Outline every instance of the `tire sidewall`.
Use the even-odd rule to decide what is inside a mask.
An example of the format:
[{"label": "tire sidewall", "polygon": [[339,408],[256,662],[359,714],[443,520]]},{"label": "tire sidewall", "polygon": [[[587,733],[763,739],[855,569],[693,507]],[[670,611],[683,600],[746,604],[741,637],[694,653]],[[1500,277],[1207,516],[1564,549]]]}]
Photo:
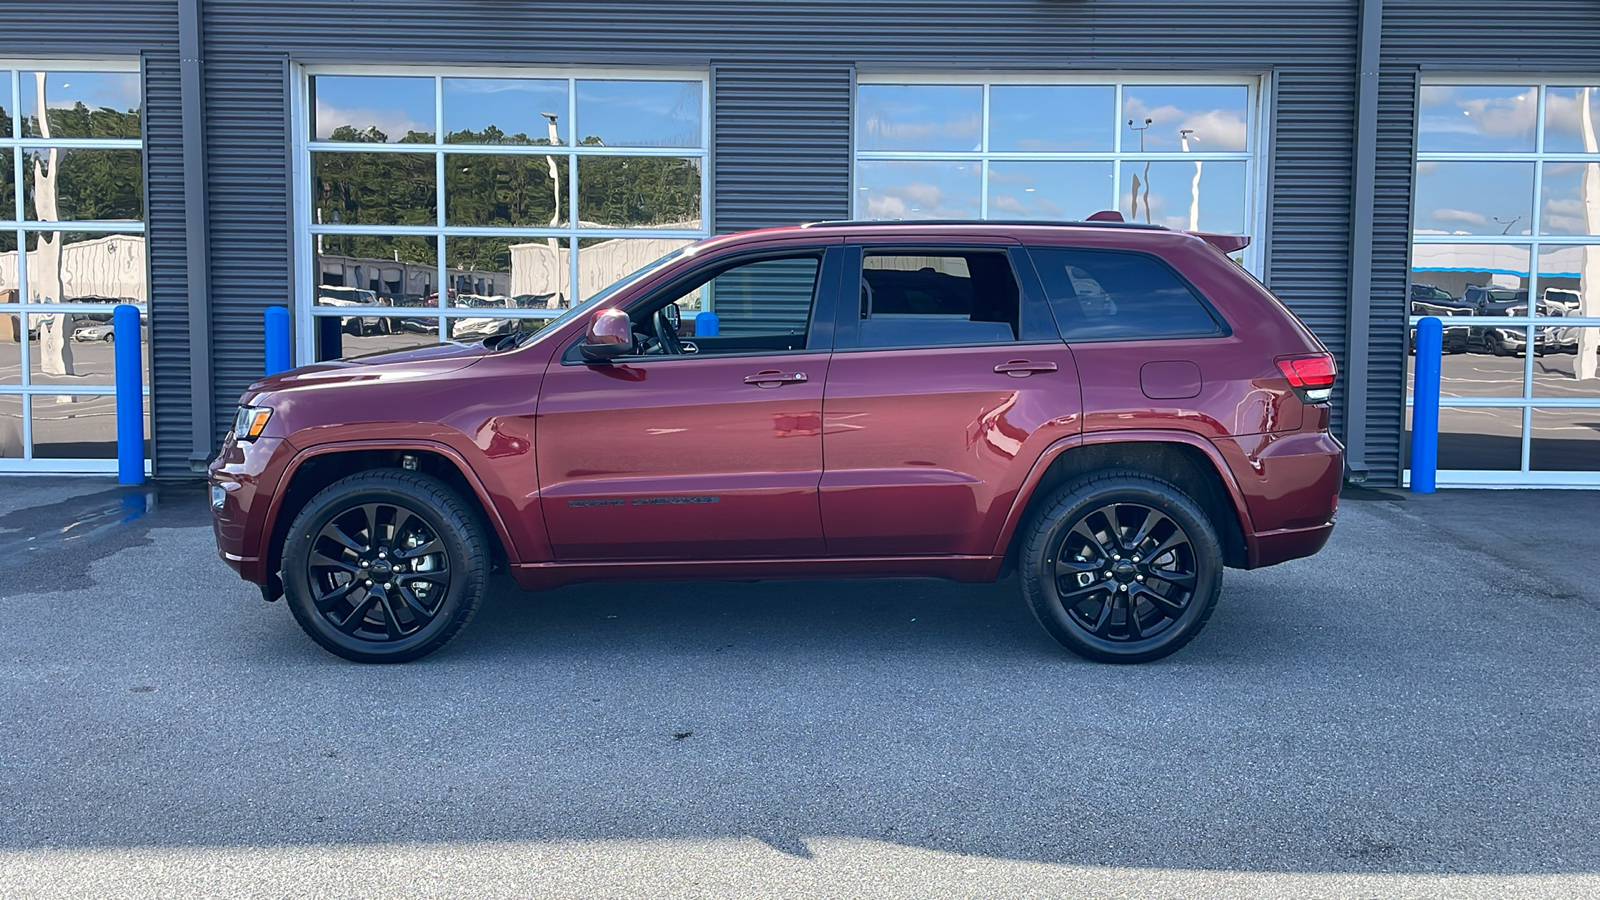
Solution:
[{"label": "tire sidewall", "polygon": [[[482,590],[483,574],[465,535],[448,508],[427,493],[394,486],[374,485],[359,486],[336,483],[313,498],[299,513],[286,536],[282,572],[286,601],[304,630],[324,648],[340,656],[363,662],[403,662],[428,654],[450,639],[463,624],[475,593]],[[452,571],[449,587],[434,619],[416,634],[391,642],[365,641],[342,633],[317,608],[306,564],[315,536],[336,514],[363,503],[385,503],[403,506],[418,515],[444,544]]]},{"label": "tire sidewall", "polygon": [[[1058,641],[1079,655],[1106,662],[1142,662],[1161,658],[1182,648],[1204,626],[1220,592],[1223,566],[1219,542],[1203,511],[1177,488],[1135,478],[1114,478],[1065,489],[1043,510],[1024,549],[1022,580],[1025,594],[1040,624]],[[1053,559],[1067,532],[1084,515],[1110,503],[1135,503],[1152,508],[1172,518],[1188,534],[1196,562],[1196,585],[1188,606],[1178,620],[1156,637],[1137,642],[1120,642],[1095,638],[1070,619],[1047,573],[1053,571]]]}]

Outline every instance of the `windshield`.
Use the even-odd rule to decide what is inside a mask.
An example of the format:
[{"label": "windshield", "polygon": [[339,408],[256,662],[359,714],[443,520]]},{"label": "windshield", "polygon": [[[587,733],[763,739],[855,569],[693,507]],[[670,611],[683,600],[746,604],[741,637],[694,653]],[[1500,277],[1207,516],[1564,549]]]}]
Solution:
[{"label": "windshield", "polygon": [[1490,290],[1486,292],[1488,302],[1510,302],[1527,299],[1527,295],[1526,291],[1503,290]]},{"label": "windshield", "polygon": [[1443,300],[1453,299],[1452,295],[1440,288],[1430,285],[1413,285],[1417,299],[1430,300],[1438,299]]},{"label": "windshield", "polygon": [[536,336],[550,331],[586,313],[625,287],[641,279],[680,257],[698,244],[677,249],[647,264],[612,283],[578,304],[570,308],[557,317],[544,321],[531,331],[525,332],[517,339],[516,346],[520,346]]}]

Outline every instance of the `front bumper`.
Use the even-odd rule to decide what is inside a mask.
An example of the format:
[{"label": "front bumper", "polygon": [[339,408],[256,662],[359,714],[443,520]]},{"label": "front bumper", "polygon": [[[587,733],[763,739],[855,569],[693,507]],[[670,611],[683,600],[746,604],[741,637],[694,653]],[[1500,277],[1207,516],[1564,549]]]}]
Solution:
[{"label": "front bumper", "polygon": [[294,454],[294,448],[284,439],[265,437],[246,442],[236,441],[231,433],[225,437],[219,456],[208,466],[208,480],[215,494],[219,489],[221,505],[212,502],[212,518],[219,556],[248,581],[264,585],[273,573],[268,571],[268,515],[288,459]]}]

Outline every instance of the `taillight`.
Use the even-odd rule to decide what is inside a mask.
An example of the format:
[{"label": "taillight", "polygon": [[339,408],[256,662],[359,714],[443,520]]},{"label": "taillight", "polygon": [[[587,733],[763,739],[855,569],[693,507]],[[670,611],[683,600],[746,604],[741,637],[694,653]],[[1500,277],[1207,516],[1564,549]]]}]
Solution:
[{"label": "taillight", "polygon": [[1276,364],[1295,390],[1308,402],[1324,402],[1330,399],[1337,374],[1336,365],[1331,354],[1324,353],[1314,355],[1276,359]]}]

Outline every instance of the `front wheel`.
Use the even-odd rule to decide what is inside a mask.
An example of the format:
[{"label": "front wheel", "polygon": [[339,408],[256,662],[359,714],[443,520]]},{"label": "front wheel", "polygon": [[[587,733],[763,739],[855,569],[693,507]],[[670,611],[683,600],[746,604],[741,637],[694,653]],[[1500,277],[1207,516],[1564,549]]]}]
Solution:
[{"label": "front wheel", "polygon": [[318,493],[298,514],[284,543],[282,576],[286,599],[297,621],[313,640],[332,653],[358,662],[405,662],[429,654],[446,644],[474,615],[486,590],[490,559],[486,538],[477,517],[446,484],[424,474],[383,468],[346,477]]},{"label": "front wheel", "polygon": [[1212,613],[1220,591],[1224,563],[1218,539],[1204,511],[1178,487],[1157,478],[1136,472],[1109,472],[1082,477],[1059,490],[1037,514],[1021,549],[1020,565],[1023,594],[1037,620],[1059,643],[1080,656],[1103,662],[1136,663],[1160,659],[1182,648],[1200,632]]}]

